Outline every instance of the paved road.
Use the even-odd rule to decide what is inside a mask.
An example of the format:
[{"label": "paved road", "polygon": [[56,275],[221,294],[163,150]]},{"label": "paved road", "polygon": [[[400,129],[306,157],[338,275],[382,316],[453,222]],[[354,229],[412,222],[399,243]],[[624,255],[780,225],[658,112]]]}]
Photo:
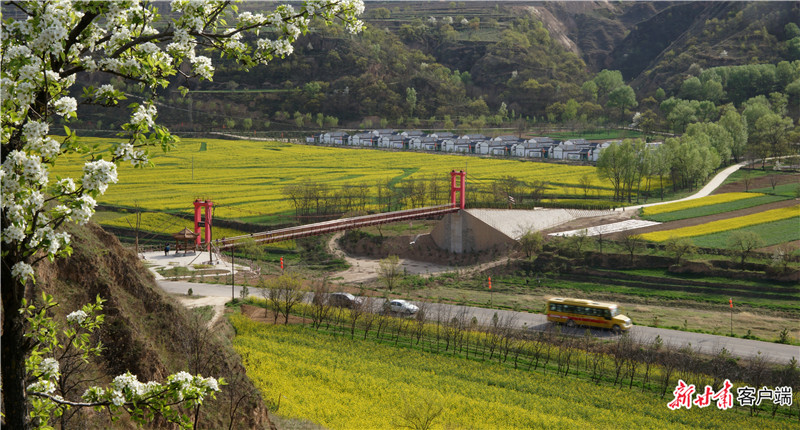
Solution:
[{"label": "paved road", "polygon": [[[793,357],[800,360],[800,347],[767,342],[657,328],[634,325],[629,333],[639,341],[648,342],[660,336],[665,345],[683,346],[688,344],[704,353],[714,354],[724,347],[734,355],[745,358],[756,356],[760,352],[767,360],[780,364],[787,364]],[[501,318],[511,320],[519,327],[523,327],[533,330],[544,330],[550,326],[543,314],[539,314],[454,305],[427,303],[429,318],[436,319],[437,315],[449,320],[462,312],[466,313],[468,319],[477,318],[480,324],[489,324],[495,313]],[[193,283],[185,281],[174,281],[158,280],[159,285],[166,291],[173,294],[184,294],[192,287],[194,295],[231,298],[240,296],[241,286],[233,287],[233,294],[231,285]],[[592,335],[603,338],[614,337],[609,331],[593,329]],[[576,335],[585,332],[585,328],[577,328]],[[257,290],[251,287],[251,291]]]}]

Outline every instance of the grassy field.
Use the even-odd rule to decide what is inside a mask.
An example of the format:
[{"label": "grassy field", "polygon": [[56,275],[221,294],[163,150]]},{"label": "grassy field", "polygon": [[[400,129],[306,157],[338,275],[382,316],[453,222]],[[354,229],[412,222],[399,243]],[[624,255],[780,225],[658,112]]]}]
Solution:
[{"label": "grassy field", "polygon": [[[178,232],[184,228],[191,230],[194,228],[194,222],[188,219],[164,213],[152,212],[145,212],[141,214],[140,230],[146,232],[170,235]],[[110,211],[102,211],[95,214],[92,220],[103,226],[108,226],[129,229],[136,226],[136,214]],[[213,232],[214,238],[220,238],[247,234],[248,233],[238,230],[216,226],[213,226]]]},{"label": "grassy field", "polygon": [[[764,242],[764,246],[770,246],[793,241],[800,240],[800,216],[796,216],[792,218],[739,228],[737,231],[748,231],[757,234]],[[730,232],[721,232],[691,238],[692,242],[697,246],[711,248],[730,248],[728,241],[730,237]]]},{"label": "grassy field", "polygon": [[433,423],[434,428],[660,428],[781,428],[787,421],[750,416],[740,410],[721,411],[713,407],[672,412],[665,405],[671,400],[651,393],[594,384],[588,381],[546,373],[518,370],[492,362],[484,362],[375,343],[371,340],[351,339],[293,326],[268,326],[235,314],[230,317],[237,333],[233,345],[243,357],[248,373],[267,401],[280,402],[279,416],[304,420],[329,428],[396,428],[405,424],[410,415],[430,415],[431,411],[442,410]]},{"label": "grassy field", "polygon": [[[594,175],[595,167],[565,165],[451,155],[324,147],[271,142],[234,141],[209,139],[183,139],[173,151],[152,157],[156,168],[134,169],[128,164],[119,167],[119,183],[111,187],[98,201],[102,204],[130,207],[137,203],[145,210],[191,212],[194,198],[209,198],[215,201],[215,217],[246,219],[293,212],[293,207],[282,191],[288,185],[321,183],[335,189],[351,184],[366,183],[374,187],[379,181],[395,183],[399,180],[441,178],[442,199],[446,199],[450,171],[468,168],[470,182],[489,183],[508,174],[524,181],[543,180],[559,193],[583,194],[578,185],[579,178],[587,172],[595,179],[592,185],[594,194],[610,194],[611,190]],[[79,175],[83,160],[78,156],[65,158],[53,171],[54,175]],[[86,138],[89,142],[107,146],[109,139]]]}]

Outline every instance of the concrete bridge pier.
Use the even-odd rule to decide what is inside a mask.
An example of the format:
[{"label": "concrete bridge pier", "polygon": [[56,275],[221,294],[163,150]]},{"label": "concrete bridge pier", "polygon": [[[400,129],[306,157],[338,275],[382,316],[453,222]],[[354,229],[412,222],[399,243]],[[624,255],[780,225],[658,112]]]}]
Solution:
[{"label": "concrete bridge pier", "polygon": [[513,246],[516,241],[511,237],[495,228],[473,215],[467,210],[458,210],[460,211],[445,215],[441,221],[435,226],[431,233],[432,238],[438,247],[455,253],[476,252],[506,246]]}]

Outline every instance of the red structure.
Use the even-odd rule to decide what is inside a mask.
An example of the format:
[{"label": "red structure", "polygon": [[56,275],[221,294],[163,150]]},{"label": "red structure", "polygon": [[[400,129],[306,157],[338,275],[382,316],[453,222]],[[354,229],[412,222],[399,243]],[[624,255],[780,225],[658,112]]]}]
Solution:
[{"label": "red structure", "polygon": [[[465,207],[465,195],[466,175],[464,171],[451,171],[451,200],[450,204],[385,213],[380,213],[327,221],[317,223],[231,237],[216,239],[215,246],[219,249],[227,249],[235,246],[240,242],[245,240],[265,244],[353,229],[376,225],[423,218],[429,218],[457,212]],[[200,207],[206,207],[206,243],[210,242],[211,208],[214,202],[195,200],[195,232],[199,235],[200,229]],[[456,192],[460,192],[459,201],[456,200]],[[456,177],[460,177],[458,186],[456,184]],[[196,242],[200,244],[199,236]]]},{"label": "red structure", "polygon": [[[202,200],[196,199],[194,202],[195,211],[194,216],[194,233],[197,234],[196,243],[197,246],[201,245],[201,238],[204,237],[204,240],[210,250],[211,239],[212,213],[213,202],[209,200]],[[201,226],[204,230],[204,233],[202,237],[200,234]],[[204,213],[201,212],[201,208],[205,208]]]},{"label": "red structure", "polygon": [[[460,199],[459,206],[460,209],[465,209],[465,188],[466,180],[465,182],[466,174],[464,171],[451,171],[451,203],[454,207],[457,205],[456,198],[456,192],[458,191],[460,195]],[[460,178],[460,186],[456,187],[456,178],[458,175]]]}]

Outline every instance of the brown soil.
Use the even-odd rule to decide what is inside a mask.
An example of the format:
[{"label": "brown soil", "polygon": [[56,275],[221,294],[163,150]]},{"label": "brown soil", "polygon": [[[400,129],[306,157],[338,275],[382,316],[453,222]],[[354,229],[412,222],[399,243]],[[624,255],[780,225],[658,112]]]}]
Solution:
[{"label": "brown soil", "polygon": [[542,233],[547,240],[553,237],[547,236],[551,233],[566,231],[583,229],[600,225],[604,225],[624,221],[631,218],[637,211],[618,212],[614,212],[600,217],[595,217],[579,218],[557,226],[548,229],[542,230]]},{"label": "brown soil", "polygon": [[[744,182],[740,180],[736,182],[725,184],[717,188],[712,194],[719,194],[733,192],[744,192],[746,191]],[[760,177],[751,179],[749,186],[747,188],[750,190],[771,187],[769,176]],[[800,184],[800,173],[788,175],[786,174],[778,176],[778,181],[775,185],[781,185],[789,183],[793,183]]]},{"label": "brown soil", "polygon": [[[272,312],[269,310],[265,316],[265,309],[260,307],[246,304],[241,305],[241,313],[254,321],[269,324],[274,324],[274,317]],[[288,322],[290,324],[311,323],[311,319],[302,318],[294,315],[290,315]],[[282,315],[278,315],[277,324],[284,324],[284,318]]]},{"label": "brown soil", "polygon": [[785,200],[749,208],[701,217],[672,221],[653,226],[619,232],[609,235],[609,239],[616,240],[621,239],[630,234],[642,234],[656,231],[669,230],[678,228],[703,224],[708,222],[737,217],[759,213],[769,210],[793,206],[799,203],[795,200]]}]

